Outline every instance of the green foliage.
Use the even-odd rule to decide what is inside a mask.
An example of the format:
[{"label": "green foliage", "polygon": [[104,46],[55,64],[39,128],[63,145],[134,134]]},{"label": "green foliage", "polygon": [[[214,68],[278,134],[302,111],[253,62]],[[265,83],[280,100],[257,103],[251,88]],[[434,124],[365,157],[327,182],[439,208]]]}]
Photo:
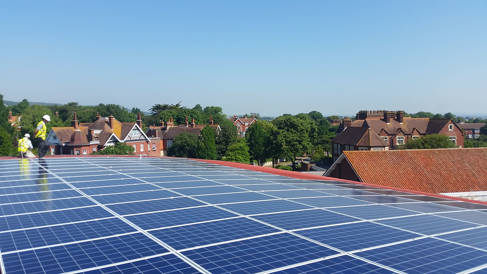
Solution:
[{"label": "green foliage", "polygon": [[173,105],[171,104],[157,104],[151,107],[151,116],[147,118],[144,122],[151,125],[159,125],[161,120],[167,122],[171,118],[173,118],[176,125],[181,125],[186,123],[186,117],[191,124],[193,117],[196,124],[208,124],[212,118],[216,124],[222,124],[227,118],[223,113],[221,107],[212,106],[208,106],[203,109],[199,104],[190,109],[191,108],[184,107],[179,103]]},{"label": "green foliage", "polygon": [[134,148],[131,146],[124,143],[116,143],[114,146],[110,146],[106,147],[102,150],[97,152],[92,153],[94,154],[103,155],[133,155],[134,153]]},{"label": "green foliage", "polygon": [[281,152],[281,145],[279,142],[279,133],[276,127],[272,123],[262,120],[258,120],[249,127],[246,133],[246,139],[249,149],[250,154],[252,159],[257,161],[259,165],[263,165],[268,158],[276,159],[280,156]]},{"label": "green foliage", "polygon": [[29,101],[28,103],[27,99],[23,99],[23,100],[14,106],[12,107],[12,111],[14,115],[18,115],[23,113],[29,106]]},{"label": "green foliage", "polygon": [[483,135],[481,135],[479,139],[465,139],[464,143],[464,147],[466,148],[483,147],[487,147],[487,136]]},{"label": "green foliage", "polygon": [[219,160],[220,159],[225,155],[230,144],[231,144],[237,141],[237,129],[233,123],[228,119],[224,119],[220,125],[221,131],[216,137],[217,156]]},{"label": "green foliage", "polygon": [[278,169],[291,171],[294,169],[290,166],[284,165],[280,165],[276,167]]},{"label": "green foliage", "polygon": [[312,147],[312,138],[314,138],[313,125],[309,121],[311,120],[290,116],[291,115],[287,115],[276,118],[273,123],[279,131],[279,136],[282,143],[283,155],[287,158],[291,159],[294,170],[296,170],[296,157],[303,155],[310,152]]},{"label": "green foliage", "polygon": [[182,133],[174,138],[173,143],[168,150],[168,156],[180,157],[193,158],[198,158],[198,148],[199,150],[198,141],[198,137],[192,134],[186,133]]},{"label": "green foliage", "polygon": [[5,106],[3,100],[3,95],[0,94],[0,156],[9,156],[15,155],[17,151],[15,146],[16,140],[14,134],[14,130],[8,122],[8,110]]},{"label": "green foliage", "polygon": [[480,133],[484,135],[487,135],[487,122],[486,125],[480,129]]},{"label": "green foliage", "polygon": [[239,140],[232,144],[228,146],[228,148],[225,155],[222,159],[225,161],[230,161],[234,162],[247,163],[247,165],[250,161],[249,149],[244,139],[239,139]]},{"label": "green foliage", "polygon": [[199,137],[199,142],[198,157],[204,159],[216,159],[217,155],[216,145],[215,141],[216,137],[215,131],[212,127],[207,126],[206,127],[202,129],[200,139]]},{"label": "green foliage", "polygon": [[418,139],[408,141],[404,148],[409,149],[424,149],[445,148],[452,148],[456,147],[454,143],[448,139],[448,137],[443,135],[437,134],[430,134],[432,135],[427,135]]}]

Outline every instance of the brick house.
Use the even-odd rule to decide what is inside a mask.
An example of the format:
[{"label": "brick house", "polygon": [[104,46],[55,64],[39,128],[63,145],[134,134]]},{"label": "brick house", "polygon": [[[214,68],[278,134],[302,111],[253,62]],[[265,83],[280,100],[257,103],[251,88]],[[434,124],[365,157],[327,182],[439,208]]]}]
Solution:
[{"label": "brick house", "polygon": [[237,128],[238,135],[241,137],[244,137],[247,130],[251,125],[257,121],[258,120],[254,117],[249,117],[251,118],[245,117],[239,117],[235,115],[231,119],[233,123]]},{"label": "brick house", "polygon": [[463,147],[464,141],[463,131],[455,122],[445,119],[413,118],[404,116],[404,111],[359,111],[354,122],[350,119],[344,119],[338,129],[338,134],[332,141],[332,154],[334,162],[341,155],[343,151],[354,150],[385,150],[394,149],[410,141],[429,134],[441,134],[446,136],[459,147]]},{"label": "brick house", "polygon": [[480,138],[480,129],[486,125],[485,123],[458,123],[459,127],[463,129],[465,136],[465,138],[470,139],[476,139]]},{"label": "brick house", "polygon": [[[186,133],[198,136],[200,136],[203,128],[207,126],[206,124],[200,125],[196,125],[194,117],[190,125],[189,121],[187,117],[185,124],[181,125],[174,125],[174,119],[170,118],[168,122],[161,121],[161,126],[150,126],[146,133],[150,140],[153,145],[158,147],[160,152],[160,156],[166,156],[168,148],[172,146],[174,140],[179,134]],[[221,130],[220,126],[214,123],[213,119],[211,119],[209,126],[215,129],[216,134],[219,134]]]},{"label": "brick house", "polygon": [[379,151],[345,151],[326,172],[324,176],[346,179],[384,187],[391,187],[423,192],[444,194],[462,192],[484,192],[484,197],[487,190],[487,148],[451,148],[447,149],[422,149]]},{"label": "brick house", "polygon": [[136,155],[146,155],[159,154],[152,151],[151,141],[142,130],[142,122],[140,112],[136,122],[121,122],[111,115],[107,117],[96,116],[96,120],[92,123],[78,123],[77,114],[74,112],[71,127],[53,127],[49,133],[48,138],[52,143],[57,143],[57,145],[51,147],[51,154],[64,154],[85,155],[102,149],[108,146],[112,146],[119,142],[132,146]]}]

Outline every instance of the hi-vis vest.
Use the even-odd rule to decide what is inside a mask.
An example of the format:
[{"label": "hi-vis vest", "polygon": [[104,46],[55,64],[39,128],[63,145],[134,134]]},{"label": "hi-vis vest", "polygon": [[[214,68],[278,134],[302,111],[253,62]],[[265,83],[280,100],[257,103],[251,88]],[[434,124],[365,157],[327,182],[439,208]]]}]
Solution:
[{"label": "hi-vis vest", "polygon": [[27,152],[28,148],[29,150],[28,144],[25,138],[23,138],[18,140],[18,151],[23,153]]},{"label": "hi-vis vest", "polygon": [[40,121],[37,125],[38,128],[42,123],[42,126],[40,130],[39,130],[35,136],[36,138],[38,137],[42,139],[43,140],[47,139],[46,138],[46,133],[47,129],[45,124],[44,121]]}]

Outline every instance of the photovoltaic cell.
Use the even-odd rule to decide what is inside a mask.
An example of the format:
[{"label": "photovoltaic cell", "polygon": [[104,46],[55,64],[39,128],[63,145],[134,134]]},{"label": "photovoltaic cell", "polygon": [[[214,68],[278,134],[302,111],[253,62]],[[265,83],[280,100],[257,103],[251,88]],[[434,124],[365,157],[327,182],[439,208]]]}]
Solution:
[{"label": "photovoltaic cell", "polygon": [[348,215],[359,218],[368,219],[374,219],[395,217],[411,215],[418,214],[415,212],[411,211],[383,205],[367,205],[365,206],[357,206],[337,208],[333,208],[332,211]]},{"label": "photovoltaic cell", "polygon": [[337,224],[350,222],[357,221],[357,219],[338,214],[317,209],[318,210],[307,210],[294,212],[284,213],[279,213],[266,215],[256,216],[255,218],[260,220],[285,229],[295,229],[307,227],[321,226],[326,225]]},{"label": "photovoltaic cell", "polygon": [[293,202],[294,201],[312,206],[325,208],[328,207],[335,207],[346,206],[361,205],[370,204],[367,202],[358,200],[350,198],[344,197],[322,197],[318,198],[309,198],[293,199]]},{"label": "photovoltaic cell", "polygon": [[6,252],[50,245],[84,240],[94,238],[126,233],[136,231],[132,227],[118,219],[110,218],[112,219],[106,219],[94,221],[71,224],[38,228],[36,229],[20,230],[11,232],[0,233],[0,245],[2,248],[2,252]]},{"label": "photovoltaic cell", "polygon": [[0,205],[0,216],[26,213],[30,213],[49,210],[54,210],[70,208],[88,206],[94,205],[95,204],[85,197],[80,197],[78,198],[61,199],[53,200],[48,200],[32,202],[9,204]]},{"label": "photovoltaic cell", "polygon": [[219,245],[187,251],[182,253],[212,273],[226,273],[237,272],[254,273],[284,266],[300,262],[311,260],[336,254],[336,252],[332,250],[288,234],[275,235]]},{"label": "photovoltaic cell", "polygon": [[265,195],[253,192],[249,192],[245,193],[225,194],[210,195],[206,196],[196,196],[197,199],[210,203],[216,204],[223,203],[240,202],[247,201],[266,200],[273,199],[273,198]]},{"label": "photovoltaic cell", "polygon": [[303,205],[289,201],[283,200],[274,200],[270,201],[250,202],[231,204],[221,205],[225,208],[243,214],[249,215],[254,214],[268,213],[282,211],[299,210],[303,209],[310,208],[309,206]]},{"label": "photovoltaic cell", "polygon": [[160,190],[160,188],[154,186],[149,184],[137,184],[133,185],[125,185],[109,187],[99,187],[93,188],[83,189],[83,192],[89,195],[111,194],[117,193],[130,192],[139,191]]},{"label": "photovoltaic cell", "polygon": [[277,232],[278,230],[257,222],[244,218],[236,218],[238,219],[233,219],[211,222],[160,230],[150,231],[153,235],[177,249],[182,249],[237,239]]},{"label": "photovoltaic cell", "polygon": [[108,207],[118,213],[122,215],[155,211],[173,209],[179,208],[192,207],[202,205],[204,204],[195,200],[184,197],[180,198],[169,198],[157,200],[137,202],[133,202],[120,204],[109,205]]},{"label": "photovoltaic cell", "polygon": [[4,254],[4,261],[9,262],[5,266],[7,273],[38,273],[36,272],[58,273],[111,264],[128,260],[135,259],[167,252],[163,247],[142,234],[132,234],[129,235],[67,245],[48,248],[37,249],[18,253]]},{"label": "photovoltaic cell", "polygon": [[99,218],[111,217],[112,215],[107,211],[99,207],[86,207],[86,208],[62,210],[62,211],[35,213],[23,215],[17,215],[4,217],[0,217],[0,232],[9,230],[33,227],[65,223],[87,220]]},{"label": "photovoltaic cell", "polygon": [[370,273],[372,274],[377,273],[393,273],[393,272],[380,267],[360,260],[349,256],[343,256],[308,264],[285,270],[277,272],[279,273],[292,274],[304,273],[309,274],[334,273],[350,273],[348,274],[357,273],[355,274]]},{"label": "photovoltaic cell", "polygon": [[127,219],[139,226],[145,229],[151,229],[184,224],[213,220],[231,217],[234,217],[235,215],[226,211],[210,206],[201,207],[162,212],[143,214],[139,215],[127,216]]},{"label": "photovoltaic cell", "polygon": [[101,269],[85,272],[90,274],[113,273],[124,273],[128,274],[137,273],[165,273],[169,274],[192,273],[201,273],[179,258],[174,255],[170,254],[169,255],[161,256],[145,260],[141,260],[130,263],[122,264]]},{"label": "photovoltaic cell", "polygon": [[487,239],[485,236],[487,232],[487,227],[475,229],[470,230],[453,233],[444,235],[438,237],[440,238],[476,247],[487,250]]},{"label": "photovoltaic cell", "polygon": [[418,237],[421,235],[406,232],[376,224],[365,222],[359,223],[337,226],[313,229],[309,230],[299,231],[298,234],[305,236],[331,246],[347,251],[351,251],[380,245]]},{"label": "photovoltaic cell", "polygon": [[404,218],[387,220],[379,221],[381,223],[415,232],[429,235],[434,234],[457,230],[476,226],[475,224],[434,216],[423,215],[423,216],[406,217]]},{"label": "photovoltaic cell", "polygon": [[485,252],[451,243],[446,242],[434,239],[427,238],[400,244],[381,248],[358,253],[357,255],[390,267],[409,273],[456,273],[487,263],[487,252]]},{"label": "photovoltaic cell", "polygon": [[93,196],[94,199],[101,203],[105,204],[125,202],[141,200],[150,199],[159,199],[163,198],[176,197],[180,195],[164,190],[157,190],[155,191],[144,191],[140,192],[126,193],[107,195],[97,196]]}]

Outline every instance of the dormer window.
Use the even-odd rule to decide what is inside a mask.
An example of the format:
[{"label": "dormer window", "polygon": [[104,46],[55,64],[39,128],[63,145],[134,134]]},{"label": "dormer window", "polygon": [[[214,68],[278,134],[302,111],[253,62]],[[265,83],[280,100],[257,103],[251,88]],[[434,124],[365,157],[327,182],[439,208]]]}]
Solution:
[{"label": "dormer window", "polygon": [[449,124],[448,127],[449,131],[453,131],[453,124]]}]

